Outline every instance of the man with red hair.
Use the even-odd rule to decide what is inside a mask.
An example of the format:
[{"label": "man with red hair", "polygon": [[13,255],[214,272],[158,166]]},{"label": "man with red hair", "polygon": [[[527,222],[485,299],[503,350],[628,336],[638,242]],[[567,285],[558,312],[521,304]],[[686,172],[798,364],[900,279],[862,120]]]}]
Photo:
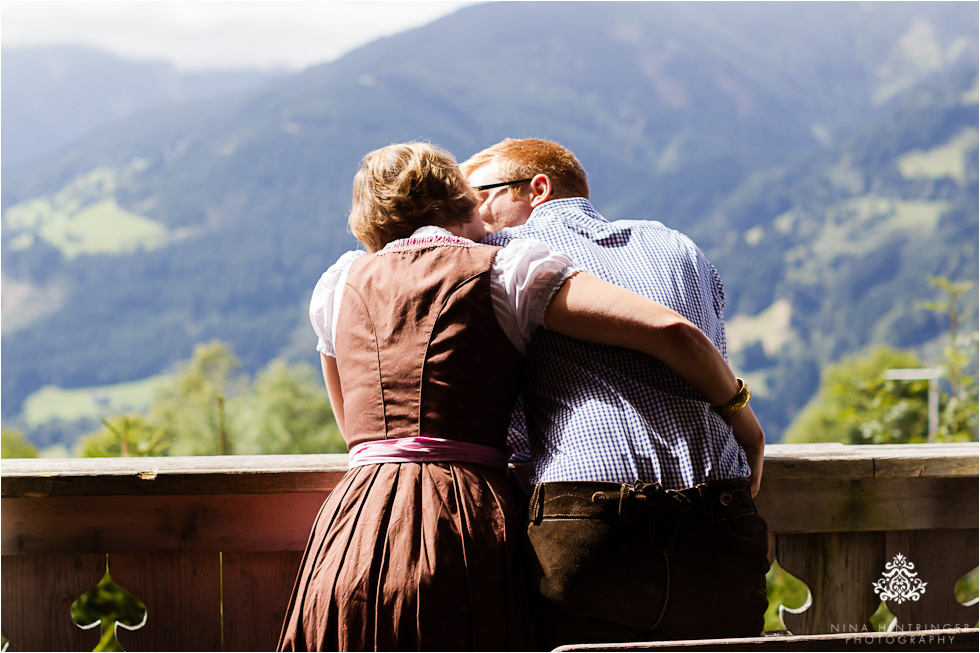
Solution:
[{"label": "man with red hair", "polygon": [[[530,567],[539,642],[546,650],[563,644],[754,636],[762,633],[766,606],[767,528],[751,500],[760,486],[765,436],[748,403],[750,393],[745,383],[730,401],[714,407],[656,359],[619,348],[590,344],[542,328],[531,342],[521,398],[512,419],[509,437],[515,460],[531,460],[534,489],[529,508]],[[718,273],[689,238],[652,220],[607,221],[590,205],[587,175],[575,156],[559,144],[539,139],[507,139],[471,157],[460,166],[481,202],[479,211],[490,235],[483,242],[502,246],[515,239],[535,239],[571,256],[579,266],[598,277],[665,304],[697,325],[725,355],[724,292]]]}]

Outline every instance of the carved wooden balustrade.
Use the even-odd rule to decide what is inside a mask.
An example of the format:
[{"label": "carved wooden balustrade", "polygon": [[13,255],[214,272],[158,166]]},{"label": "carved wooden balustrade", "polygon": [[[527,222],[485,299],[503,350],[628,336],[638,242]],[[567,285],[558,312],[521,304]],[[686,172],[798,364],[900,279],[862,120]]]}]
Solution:
[{"label": "carved wooden balustrade", "polygon": [[[116,627],[119,641],[127,650],[273,650],[311,523],[324,497],[346,470],[346,455],[35,460],[2,461],[2,632],[12,650],[91,651],[99,639],[98,627],[83,630],[72,621],[70,605],[100,581],[108,564],[113,581],[142,600],[148,610],[144,625],[134,630]],[[795,634],[833,633],[865,628],[881,601],[873,586],[901,553],[927,586],[920,598],[886,603],[904,629],[974,627],[980,617],[977,604],[963,606],[954,600],[953,583],[978,565],[978,447],[977,443],[903,446],[779,445],[768,447],[763,486],[756,504],[771,526],[771,557],[810,587],[810,600],[803,609],[783,611],[784,623]]]}]

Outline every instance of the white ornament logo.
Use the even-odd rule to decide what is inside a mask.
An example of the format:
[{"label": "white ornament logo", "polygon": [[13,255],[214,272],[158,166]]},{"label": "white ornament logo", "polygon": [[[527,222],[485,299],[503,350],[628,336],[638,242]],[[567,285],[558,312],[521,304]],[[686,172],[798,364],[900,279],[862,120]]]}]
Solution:
[{"label": "white ornament logo", "polygon": [[907,600],[916,601],[924,594],[927,583],[923,582],[917,578],[919,572],[913,572],[914,564],[907,560],[900,552],[895,557],[892,562],[886,564],[886,570],[880,580],[873,585],[875,592],[884,601],[894,600],[898,605]]}]

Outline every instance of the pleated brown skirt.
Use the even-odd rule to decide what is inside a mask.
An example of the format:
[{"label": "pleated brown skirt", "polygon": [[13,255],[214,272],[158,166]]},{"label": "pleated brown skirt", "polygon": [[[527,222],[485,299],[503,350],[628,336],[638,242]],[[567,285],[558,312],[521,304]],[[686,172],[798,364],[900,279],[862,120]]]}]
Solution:
[{"label": "pleated brown skirt", "polygon": [[522,560],[526,505],[518,489],[503,471],[467,463],[387,463],[353,468],[326,499],[315,522],[289,604],[278,650],[395,650],[535,650],[529,619]]}]

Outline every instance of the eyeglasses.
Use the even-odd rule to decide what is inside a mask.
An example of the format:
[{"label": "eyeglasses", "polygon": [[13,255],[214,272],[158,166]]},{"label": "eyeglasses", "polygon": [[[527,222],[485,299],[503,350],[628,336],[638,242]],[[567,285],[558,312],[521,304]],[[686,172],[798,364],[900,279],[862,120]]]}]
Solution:
[{"label": "eyeglasses", "polygon": [[471,187],[476,191],[483,191],[495,188],[514,185],[529,182],[533,180],[533,178],[529,178],[525,179],[493,183]]}]

